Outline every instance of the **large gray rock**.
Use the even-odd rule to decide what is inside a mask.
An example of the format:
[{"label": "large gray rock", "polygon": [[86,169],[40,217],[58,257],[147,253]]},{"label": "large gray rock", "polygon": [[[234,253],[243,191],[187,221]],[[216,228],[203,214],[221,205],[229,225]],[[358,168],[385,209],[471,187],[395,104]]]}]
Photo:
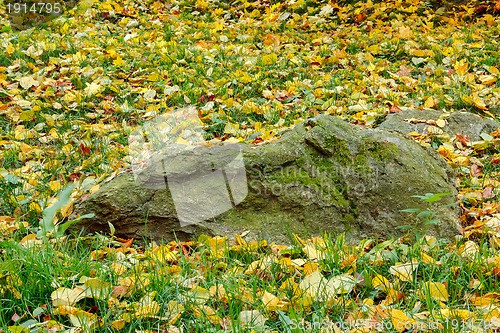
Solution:
[{"label": "large gray rock", "polygon": [[[404,134],[412,132],[425,133],[432,133],[437,134],[441,132],[448,134],[452,139],[456,133],[468,136],[471,141],[476,141],[481,140],[481,134],[488,134],[498,128],[500,124],[492,119],[486,118],[482,118],[478,115],[468,112],[454,112],[450,114],[443,114],[443,112],[435,110],[418,110],[408,109],[398,113],[388,115],[385,121],[380,124],[378,128],[397,131]],[[436,121],[439,119],[445,120],[445,126],[441,127],[437,126],[429,121]]]},{"label": "large gray rock", "polygon": [[[276,142],[259,146],[241,145],[248,189],[238,189],[232,181],[241,177],[241,173],[225,170],[226,183],[222,187],[213,179],[205,177],[213,170],[224,167],[237,154],[229,149],[201,147],[180,155],[165,150],[163,161],[176,159],[175,168],[158,167],[161,163],[152,163],[134,178],[133,172],[124,172],[102,185],[100,189],[85,200],[76,205],[74,216],[93,212],[96,216],[77,225],[89,231],[108,231],[108,222],[113,224],[118,235],[125,237],[144,237],[158,239],[191,239],[202,233],[231,236],[249,230],[249,236],[287,243],[292,232],[304,237],[321,234],[326,231],[335,233],[348,232],[350,243],[366,237],[386,238],[403,234],[398,226],[424,227],[417,224],[414,215],[399,210],[426,206],[412,195],[449,192],[450,194],[434,207],[440,223],[427,229],[427,233],[449,238],[457,234],[459,229],[457,206],[446,206],[453,203],[457,194],[454,184],[454,172],[432,149],[424,147],[398,133],[377,129],[367,129],[354,126],[332,116],[321,115],[287,132]],[[233,208],[200,223],[180,223],[173,198],[179,200],[179,186],[183,181],[192,183],[198,178],[204,184],[193,196],[186,191],[185,203],[195,208],[217,206],[227,198],[228,189],[232,193]],[[176,178],[171,184],[169,177]]]}]

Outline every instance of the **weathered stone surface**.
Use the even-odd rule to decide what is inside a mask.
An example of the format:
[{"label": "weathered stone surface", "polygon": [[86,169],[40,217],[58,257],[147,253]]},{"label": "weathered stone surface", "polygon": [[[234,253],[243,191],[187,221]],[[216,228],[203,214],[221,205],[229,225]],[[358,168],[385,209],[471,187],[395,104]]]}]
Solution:
[{"label": "weathered stone surface", "polygon": [[[75,215],[93,212],[96,217],[76,225],[90,231],[108,231],[108,222],[113,223],[117,234],[126,237],[145,237],[157,239],[190,239],[201,233],[231,235],[248,230],[250,236],[288,243],[290,234],[297,233],[305,237],[326,232],[347,232],[351,242],[367,237],[385,238],[402,234],[396,227],[406,225],[417,227],[414,215],[399,211],[407,208],[424,207],[422,203],[411,195],[449,192],[450,196],[442,200],[435,208],[441,224],[429,228],[426,232],[444,237],[451,237],[458,233],[458,208],[445,205],[453,202],[456,197],[453,171],[432,149],[424,147],[398,133],[379,129],[367,129],[354,126],[332,116],[321,115],[285,133],[278,141],[262,146],[242,146],[248,189],[248,193],[244,200],[228,211],[202,223],[180,226],[170,191],[156,186],[165,180],[165,172],[154,163],[143,171],[136,182],[131,172],[120,174],[110,181],[102,184],[98,191],[76,206]],[[192,164],[203,165],[200,156],[210,155],[209,161],[219,161],[223,166],[230,158],[224,149],[200,147],[184,155],[179,155],[176,170],[178,179],[192,179],[197,171]],[[201,196],[214,201],[221,189],[209,191],[210,186],[203,186]]]},{"label": "weathered stone surface", "polygon": [[[388,115],[385,121],[381,123],[378,127],[380,129],[394,130],[404,134],[412,132],[424,133],[428,133],[430,127],[438,128],[452,137],[456,134],[460,134],[468,136],[471,141],[476,141],[481,140],[480,134],[484,133],[488,134],[498,128],[500,124],[492,119],[482,118],[478,115],[467,112],[456,112],[446,115],[440,111],[432,110],[416,110],[408,109],[399,113]],[[446,124],[443,128],[424,122],[427,120],[437,120],[442,119],[446,120]]]}]

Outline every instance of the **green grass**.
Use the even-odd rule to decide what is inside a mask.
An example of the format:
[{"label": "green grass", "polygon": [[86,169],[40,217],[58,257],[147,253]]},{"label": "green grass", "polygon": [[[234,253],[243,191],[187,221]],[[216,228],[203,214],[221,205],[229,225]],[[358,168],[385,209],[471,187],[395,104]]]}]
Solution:
[{"label": "green grass", "polygon": [[[10,319],[16,313],[23,316],[18,323],[38,322],[42,328],[41,317],[33,317],[33,312],[43,310],[43,314],[64,325],[74,326],[66,315],[58,315],[50,300],[51,294],[59,287],[73,288],[89,277],[102,281],[94,288],[94,297],[89,296],[72,305],[95,314],[100,318],[101,328],[95,327],[93,331],[104,331],[111,325],[118,325],[119,320],[131,316],[122,331],[167,329],[169,320],[164,319],[179,315],[174,326],[189,332],[222,332],[227,325],[239,332],[250,331],[238,318],[244,310],[259,310],[265,317],[266,330],[283,332],[301,324],[307,326],[326,325],[327,319],[340,325],[355,325],[350,316],[368,319],[371,304],[386,303],[388,312],[392,308],[405,309],[410,316],[429,312],[430,317],[419,325],[433,323],[452,326],[451,318],[441,316],[441,309],[469,310],[475,317],[476,325],[481,322],[481,310],[470,302],[470,296],[480,292],[484,294],[498,290],[498,279],[490,274],[491,259],[498,255],[485,240],[476,255],[466,258],[455,253],[464,241],[452,243],[442,242],[428,245],[424,237],[417,242],[405,243],[401,240],[376,244],[366,240],[355,246],[346,245],[343,237],[325,236],[316,248],[323,254],[322,260],[311,260],[299,245],[292,248],[299,249],[294,258],[316,266],[326,279],[343,274],[356,276],[356,283],[351,293],[325,296],[320,288],[310,304],[304,296],[304,291],[298,291],[292,287],[282,287],[287,283],[298,283],[305,278],[304,265],[292,265],[286,250],[276,256],[276,246],[264,244],[244,247],[222,245],[218,254],[209,245],[210,237],[194,243],[171,243],[160,248],[152,247],[137,251],[118,247],[105,237],[61,239],[56,242],[44,242],[30,247],[9,241],[1,242],[0,276],[8,290],[3,290],[0,326],[5,327],[14,324]],[[418,268],[411,273],[408,280],[402,281],[389,272],[392,265],[413,260],[420,262]],[[445,283],[449,297],[444,306],[426,286],[427,281]],[[111,295],[113,289],[104,287],[123,285],[120,281],[127,278],[135,280],[125,296],[115,297]],[[278,309],[271,307],[262,300],[265,292],[275,295],[286,305]],[[372,278],[384,275],[392,284],[392,288],[374,287]],[[396,292],[400,300],[388,302],[388,292]],[[178,313],[172,309],[172,304],[182,304],[184,310]],[[284,317],[301,319],[286,326]],[[261,266],[254,262],[267,257],[268,263]],[[119,275],[114,267],[118,263],[125,268]],[[432,263],[422,257],[423,252],[437,261]],[[225,291],[224,296],[214,293],[215,287]],[[346,260],[354,255],[357,259],[346,265]],[[391,326],[390,317],[383,321],[387,327]],[[147,315],[147,306],[156,308]],[[454,332],[458,330],[444,328],[443,332]],[[183,246],[185,253],[178,252]],[[391,328],[386,332],[397,332]]]}]

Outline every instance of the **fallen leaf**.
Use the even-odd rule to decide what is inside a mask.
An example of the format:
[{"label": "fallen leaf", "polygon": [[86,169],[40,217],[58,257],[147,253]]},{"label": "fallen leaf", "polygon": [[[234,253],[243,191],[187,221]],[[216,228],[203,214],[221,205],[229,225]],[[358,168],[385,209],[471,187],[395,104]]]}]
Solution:
[{"label": "fallen leaf", "polygon": [[396,265],[390,267],[389,272],[397,278],[401,280],[402,281],[412,281],[413,279],[413,272],[416,270],[418,266],[418,262],[407,262],[409,263],[405,263]]}]

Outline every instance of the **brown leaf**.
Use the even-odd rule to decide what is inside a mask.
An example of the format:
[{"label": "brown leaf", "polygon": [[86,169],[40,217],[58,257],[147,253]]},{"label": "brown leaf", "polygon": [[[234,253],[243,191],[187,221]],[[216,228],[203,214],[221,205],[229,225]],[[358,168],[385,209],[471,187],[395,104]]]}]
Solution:
[{"label": "brown leaf", "polygon": [[85,156],[89,156],[90,154],[90,147],[88,147],[82,144],[80,144],[79,148],[82,155]]},{"label": "brown leaf", "polygon": [[477,14],[481,14],[485,13],[488,9],[488,6],[486,5],[481,5],[477,6],[474,10],[474,13]]},{"label": "brown leaf", "polygon": [[117,286],[113,288],[112,295],[115,297],[120,297],[125,295],[128,293],[129,287],[125,286]]},{"label": "brown leaf", "polygon": [[499,280],[500,278],[500,268],[498,267],[493,267],[492,271],[493,275],[495,275]]},{"label": "brown leaf", "polygon": [[483,191],[483,195],[482,193],[483,198],[488,199],[490,199],[496,196],[495,195],[493,192],[493,186],[487,186]]},{"label": "brown leaf", "polygon": [[69,175],[69,177],[72,181],[79,180],[81,176],[81,173],[79,172],[77,173],[73,173]]},{"label": "brown leaf", "polygon": [[134,240],[134,238],[131,238],[123,242],[120,243],[122,243],[122,247],[127,247],[125,248],[131,247],[132,244]]},{"label": "brown leaf", "polygon": [[500,11],[500,0],[497,0],[496,5],[495,3],[494,10],[496,11]]},{"label": "brown leaf", "polygon": [[411,68],[409,68],[403,65],[401,65],[400,68],[401,69],[394,74],[397,74],[399,76],[410,76],[411,74]]},{"label": "brown leaf", "polygon": [[471,169],[471,175],[474,177],[478,177],[482,175],[482,168],[475,164],[473,164],[470,169]]}]

